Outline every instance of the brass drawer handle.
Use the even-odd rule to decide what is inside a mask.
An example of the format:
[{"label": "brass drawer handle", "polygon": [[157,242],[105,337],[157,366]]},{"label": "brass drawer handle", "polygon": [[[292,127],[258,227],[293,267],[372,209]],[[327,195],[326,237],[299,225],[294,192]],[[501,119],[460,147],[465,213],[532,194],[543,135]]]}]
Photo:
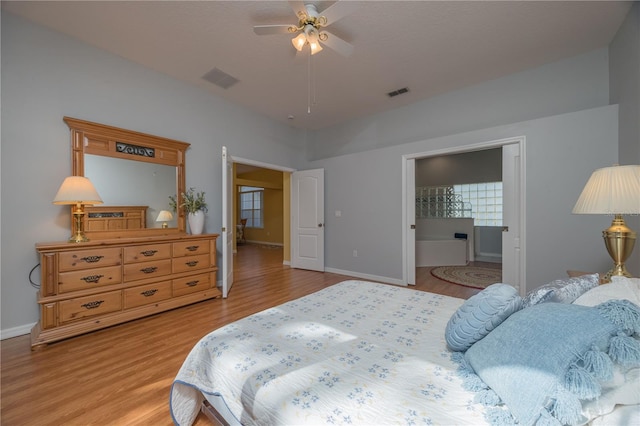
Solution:
[{"label": "brass drawer handle", "polygon": [[186,265],[190,267],[193,267],[197,265],[200,262],[199,261],[195,261],[195,260],[193,261],[185,262],[185,266]]},{"label": "brass drawer handle", "polygon": [[98,256],[89,256],[83,257],[79,260],[81,260],[88,263],[95,263],[100,261],[104,256],[100,255],[96,255]]},{"label": "brass drawer handle", "polygon": [[142,272],[146,274],[148,274],[156,272],[158,268],[158,267],[153,266],[155,267],[149,267],[141,269],[139,270]]},{"label": "brass drawer handle", "polygon": [[87,283],[98,283],[101,277],[102,279],[103,275],[90,275],[92,276],[88,276],[80,278],[82,280],[86,282]]},{"label": "brass drawer handle", "polygon": [[196,280],[188,282],[185,284],[190,287],[192,287],[196,286],[199,282],[199,280]]},{"label": "brass drawer handle", "polygon": [[98,308],[103,302],[104,304],[104,300],[99,300],[97,301],[89,302],[85,304],[81,305],[81,307],[83,307],[87,309],[93,309]]},{"label": "brass drawer handle", "polygon": [[156,289],[150,289],[152,290],[147,290],[140,293],[142,295],[146,297],[148,297],[152,296],[157,293],[158,290]]},{"label": "brass drawer handle", "polygon": [[148,257],[150,257],[154,255],[159,251],[157,250],[148,250],[140,252],[143,256]]},{"label": "brass drawer handle", "polygon": [[199,246],[195,245],[196,246],[187,246],[186,248],[187,250],[192,252],[198,250]]}]

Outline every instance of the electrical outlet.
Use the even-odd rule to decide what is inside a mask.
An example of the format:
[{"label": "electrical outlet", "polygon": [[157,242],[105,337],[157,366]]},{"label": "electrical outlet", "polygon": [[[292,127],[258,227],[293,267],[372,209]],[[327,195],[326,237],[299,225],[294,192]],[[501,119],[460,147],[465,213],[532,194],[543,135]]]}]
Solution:
[{"label": "electrical outlet", "polygon": [[358,253],[357,250],[354,249],[353,252],[353,257],[358,257]]}]

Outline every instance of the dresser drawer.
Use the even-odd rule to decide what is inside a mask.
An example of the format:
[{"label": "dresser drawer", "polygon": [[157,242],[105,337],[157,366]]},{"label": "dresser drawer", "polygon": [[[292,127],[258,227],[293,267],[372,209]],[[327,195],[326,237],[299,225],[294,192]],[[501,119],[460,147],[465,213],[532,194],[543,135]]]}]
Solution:
[{"label": "dresser drawer", "polygon": [[124,263],[146,262],[147,261],[163,259],[169,259],[171,256],[171,244],[158,244],[156,245],[150,245],[127,247],[124,248]]},{"label": "dresser drawer", "polygon": [[59,253],[58,267],[60,271],[68,271],[109,266],[114,266],[122,264],[121,255],[121,248],[100,248],[96,249],[81,250],[69,252],[63,252]]},{"label": "dresser drawer", "polygon": [[58,293],[62,293],[80,290],[90,289],[107,285],[121,283],[121,278],[122,270],[120,266],[113,266],[108,267],[58,273]]},{"label": "dresser drawer", "polygon": [[177,258],[172,259],[172,272],[176,273],[194,270],[205,269],[210,266],[209,255],[205,253],[204,255],[188,256]]},{"label": "dresser drawer", "polygon": [[163,282],[126,289],[124,291],[124,309],[127,309],[153,303],[171,298],[171,281],[165,281]]},{"label": "dresser drawer", "polygon": [[122,295],[121,291],[114,291],[71,299],[59,302],[60,318],[60,322],[63,323],[107,313],[120,311],[122,307]]},{"label": "dresser drawer", "polygon": [[157,277],[162,277],[171,273],[171,259],[166,259],[164,260],[160,260],[124,265],[124,278],[125,282]]},{"label": "dresser drawer", "polygon": [[192,255],[208,254],[210,250],[209,249],[209,240],[201,240],[199,241],[193,241],[179,242],[173,243],[173,257],[191,256]]},{"label": "dresser drawer", "polygon": [[210,274],[206,273],[178,279],[173,280],[173,296],[179,296],[199,291],[208,289],[210,286]]}]

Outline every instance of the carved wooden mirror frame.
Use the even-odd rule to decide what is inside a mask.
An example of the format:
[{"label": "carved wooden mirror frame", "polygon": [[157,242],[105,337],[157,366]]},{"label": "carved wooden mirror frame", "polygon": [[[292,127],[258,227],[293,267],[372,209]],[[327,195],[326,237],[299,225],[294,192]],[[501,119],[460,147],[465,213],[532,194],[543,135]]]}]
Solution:
[{"label": "carved wooden mirror frame", "polygon": [[[177,185],[175,194],[179,202],[181,194],[185,192],[185,153],[191,144],[138,132],[72,118],[64,116],[63,121],[69,126],[71,132],[72,156],[72,175],[79,176],[85,176],[85,154],[90,154],[172,166],[176,167],[176,181]],[[103,231],[90,231],[84,230],[89,239],[103,239],[127,237],[136,237],[177,234],[186,232],[186,216],[183,209],[177,209],[177,228],[150,228],[131,230]],[[72,233],[75,233],[75,225],[72,219]]]}]

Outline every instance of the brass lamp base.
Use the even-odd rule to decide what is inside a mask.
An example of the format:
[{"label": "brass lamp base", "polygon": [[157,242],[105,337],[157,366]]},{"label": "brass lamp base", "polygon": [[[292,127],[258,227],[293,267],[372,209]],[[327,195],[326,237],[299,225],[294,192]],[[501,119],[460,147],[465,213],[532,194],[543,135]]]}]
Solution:
[{"label": "brass lamp base", "polygon": [[74,209],[73,213],[75,224],[75,228],[74,232],[69,239],[68,242],[73,243],[79,243],[88,242],[89,240],[84,233],[83,228],[83,217],[85,213],[81,208],[79,209]]},{"label": "brass lamp base", "polygon": [[631,277],[631,275],[626,269],[624,263],[632,252],[635,244],[636,237],[636,233],[626,226],[624,219],[618,213],[613,220],[611,227],[603,231],[603,236],[607,250],[614,262],[614,267],[605,275],[604,280],[608,283],[612,276],[620,276]]}]

